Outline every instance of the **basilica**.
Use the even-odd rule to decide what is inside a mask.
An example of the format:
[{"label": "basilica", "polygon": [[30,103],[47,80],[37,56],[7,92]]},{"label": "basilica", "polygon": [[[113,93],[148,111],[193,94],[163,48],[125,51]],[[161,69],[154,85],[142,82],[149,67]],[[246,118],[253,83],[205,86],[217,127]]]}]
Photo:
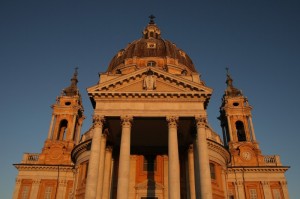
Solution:
[{"label": "basilica", "polygon": [[133,41],[115,54],[105,72],[99,74],[99,81],[86,90],[94,110],[90,128],[87,132],[80,132],[85,118],[81,95],[77,85],[79,79],[77,68],[72,76],[70,86],[64,89],[52,106],[53,110],[48,132],[45,132],[45,141],[41,153],[25,153],[20,163],[13,164],[18,171],[13,195],[13,199],[144,199],[290,199],[285,174],[289,167],[282,164],[278,155],[265,155],[261,150],[255,134],[251,111],[252,107],[241,91],[233,85],[233,78],[227,70],[226,87],[220,106],[219,120],[220,124],[220,136],[211,128],[207,119],[207,111],[212,91],[201,78],[188,54],[170,41],[163,39],[161,31],[151,15],[150,20],[142,32],[141,38]]}]

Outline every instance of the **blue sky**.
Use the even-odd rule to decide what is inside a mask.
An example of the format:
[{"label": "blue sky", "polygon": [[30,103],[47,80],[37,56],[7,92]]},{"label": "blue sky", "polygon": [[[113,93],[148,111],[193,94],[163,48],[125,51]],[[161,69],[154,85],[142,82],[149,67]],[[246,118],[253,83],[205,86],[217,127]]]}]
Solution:
[{"label": "blue sky", "polygon": [[253,107],[253,121],[256,135],[263,153],[267,155],[280,154],[283,165],[291,165],[290,169],[286,174],[291,198],[296,198],[299,193],[298,180],[300,176],[299,144],[300,134],[298,126],[300,109],[299,103],[300,69],[300,3],[296,1],[267,0],[263,1],[250,0],[172,1],[109,1],[81,1],[77,0],[67,1],[11,1],[0,0],[0,88],[2,92],[0,100],[1,142],[0,159],[0,198],[11,198],[17,171],[11,164],[21,162],[23,152],[40,152],[47,135],[52,113],[51,106],[63,88],[68,86],[75,67],[79,65],[79,85],[83,99],[86,118],[82,132],[88,129],[91,123],[92,107],[87,96],[86,88],[95,85],[98,80],[98,73],[105,71],[111,59],[117,51],[123,48],[130,42],[141,37],[141,32],[148,22],[148,15],[153,14],[157,17],[155,21],[162,31],[162,37],[175,43],[179,47],[189,54],[206,85],[215,90],[208,107],[209,122],[216,132],[221,132],[217,118],[225,85],[226,73],[225,68],[229,67],[236,87],[241,89]]}]

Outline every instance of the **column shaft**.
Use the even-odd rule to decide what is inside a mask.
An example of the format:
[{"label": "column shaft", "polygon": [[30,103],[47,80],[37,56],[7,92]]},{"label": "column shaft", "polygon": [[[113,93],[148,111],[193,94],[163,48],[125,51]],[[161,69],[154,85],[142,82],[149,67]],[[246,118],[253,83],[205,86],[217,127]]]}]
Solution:
[{"label": "column shaft", "polygon": [[227,121],[229,133],[230,140],[228,141],[232,142],[233,140],[232,130],[230,116],[227,116]]},{"label": "column shaft", "polygon": [[54,124],[55,115],[52,115],[51,121],[48,133],[48,139],[52,139],[53,135],[52,136],[53,128],[53,122]]},{"label": "column shaft", "polygon": [[249,117],[249,121],[251,129],[251,133],[253,141],[256,141],[256,138],[254,129],[252,119],[250,115]]},{"label": "column shaft", "polygon": [[127,199],[128,197],[129,178],[130,166],[130,141],[131,127],[131,123],[132,117],[126,116],[121,118],[122,122],[122,132],[120,148],[119,166],[118,179],[117,195],[117,199]]},{"label": "column shaft", "polygon": [[107,147],[106,149],[105,158],[104,175],[103,184],[103,188],[102,199],[109,199],[110,195],[111,181],[111,177],[112,159],[112,147]]},{"label": "column shaft", "polygon": [[199,159],[199,163],[200,183],[201,199],[212,199],[212,189],[210,172],[209,161],[208,149],[206,135],[206,129],[205,131],[206,125],[206,118],[202,116],[203,117],[198,117],[196,118],[197,124],[197,146]]},{"label": "column shaft", "polygon": [[188,163],[189,171],[188,169],[189,179],[190,196],[191,199],[196,199],[195,181],[195,177],[194,162],[194,152],[193,145],[190,145],[190,146],[188,150]]},{"label": "column shaft", "polygon": [[169,180],[169,187],[168,185],[169,193],[169,199],[180,199],[180,178],[179,157],[178,148],[177,131],[177,127],[178,117],[169,117],[167,118],[169,130],[168,145],[168,150],[169,162],[168,166]]},{"label": "column shaft", "polygon": [[97,115],[95,115],[93,119],[94,125],[94,129],[92,141],[90,156],[89,161],[88,171],[86,184],[85,195],[85,199],[94,199],[96,198],[97,188],[97,184],[99,168],[99,159],[100,147],[103,124],[104,118]]},{"label": "column shaft", "polygon": [[105,152],[107,136],[107,133],[103,133],[102,135],[100,147],[99,160],[99,170],[98,177],[97,190],[97,194],[96,199],[100,199],[102,198],[103,184],[104,169],[105,159]]}]

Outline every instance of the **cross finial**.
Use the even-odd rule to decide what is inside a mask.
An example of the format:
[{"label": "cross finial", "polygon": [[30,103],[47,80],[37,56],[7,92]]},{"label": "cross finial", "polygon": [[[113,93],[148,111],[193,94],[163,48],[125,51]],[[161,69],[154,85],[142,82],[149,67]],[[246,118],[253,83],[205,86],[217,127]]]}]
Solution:
[{"label": "cross finial", "polygon": [[228,76],[229,74],[229,67],[224,68],[226,69],[226,72]]},{"label": "cross finial", "polygon": [[150,21],[149,24],[155,24],[154,19],[155,18],[156,18],[152,13],[149,17]]}]

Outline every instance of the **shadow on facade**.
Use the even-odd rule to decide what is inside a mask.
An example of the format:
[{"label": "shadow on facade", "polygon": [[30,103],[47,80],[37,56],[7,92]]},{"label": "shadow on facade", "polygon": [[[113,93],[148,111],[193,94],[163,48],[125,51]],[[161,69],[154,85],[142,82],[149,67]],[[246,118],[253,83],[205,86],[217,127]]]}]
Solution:
[{"label": "shadow on facade", "polygon": [[155,190],[156,188],[155,183],[155,172],[157,169],[156,159],[156,155],[146,155],[148,156],[144,156],[144,170],[148,171],[147,172],[147,196],[144,198],[142,197],[141,199],[157,199],[157,197],[155,197]]}]

